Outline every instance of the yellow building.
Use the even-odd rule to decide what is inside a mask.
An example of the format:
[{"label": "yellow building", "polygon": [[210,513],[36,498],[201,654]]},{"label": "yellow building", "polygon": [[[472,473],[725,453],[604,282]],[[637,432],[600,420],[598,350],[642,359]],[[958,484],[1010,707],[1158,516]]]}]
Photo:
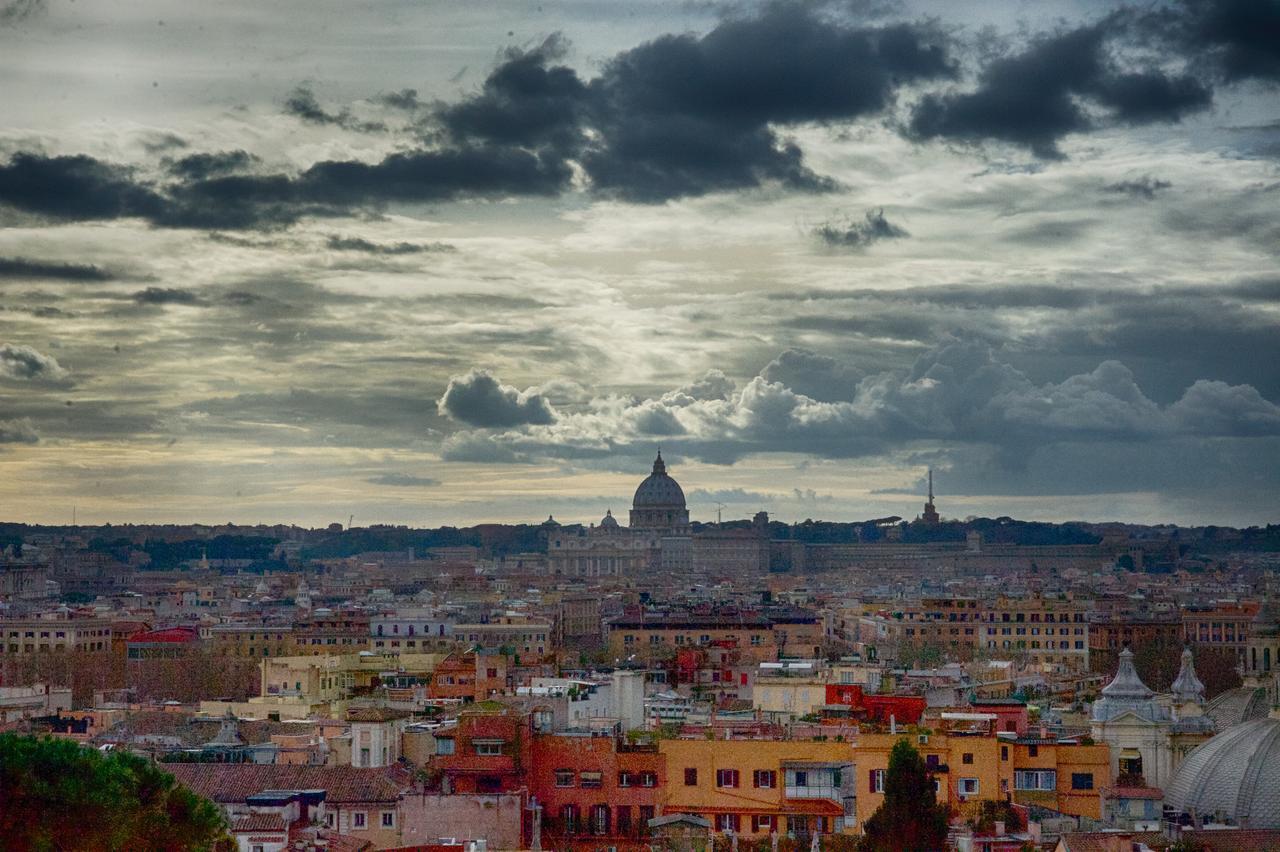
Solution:
[{"label": "yellow building", "polygon": [[766,713],[799,717],[813,713],[826,703],[827,679],[816,676],[783,676],[779,677],[757,676],[752,687],[752,706]]},{"label": "yellow building", "polygon": [[944,732],[915,727],[896,734],[862,734],[854,751],[858,826],[862,825],[883,802],[883,786],[891,749],[898,740],[907,739],[919,752],[933,772],[937,787],[937,800],[963,813],[968,805],[981,801],[1011,798],[1019,804],[1036,804],[1069,815],[1102,818],[1101,790],[1111,784],[1108,746],[1061,743],[1049,738],[998,736],[989,731],[978,733]]},{"label": "yellow building", "polygon": [[853,825],[853,752],[850,743],[830,741],[664,740],[658,746],[666,761],[668,781],[661,813],[691,813],[708,819],[715,831],[730,831],[747,836],[764,836],[773,831],[794,833],[799,837],[845,831]]}]

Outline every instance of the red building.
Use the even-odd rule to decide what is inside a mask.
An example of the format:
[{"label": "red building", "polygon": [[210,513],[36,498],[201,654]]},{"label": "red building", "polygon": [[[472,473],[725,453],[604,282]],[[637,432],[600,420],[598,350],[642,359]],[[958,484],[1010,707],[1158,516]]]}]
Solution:
[{"label": "red building", "polygon": [[466,711],[459,716],[456,727],[439,729],[435,734],[436,754],[430,761],[430,769],[440,775],[442,789],[447,792],[477,794],[508,793],[527,788],[527,776],[532,765],[532,717],[530,713],[504,708],[502,709]]},{"label": "red building", "polygon": [[849,707],[848,717],[856,721],[865,721],[888,725],[892,720],[898,724],[918,724],[927,704],[925,697],[910,695],[895,695],[867,694],[859,684],[828,684],[826,688],[826,704],[830,707]]},{"label": "red building", "polygon": [[665,761],[655,745],[632,745],[612,736],[539,735],[535,738],[533,747],[534,769],[529,778],[530,790],[542,807],[543,842],[556,849],[570,848],[580,844],[594,848],[604,845],[637,850],[646,848],[647,824],[657,813],[666,786]]},{"label": "red building", "polygon": [[1003,732],[1015,731],[1020,737],[1027,733],[1029,722],[1028,710],[1024,701],[1012,698],[1006,699],[992,699],[976,700],[972,702],[973,712],[993,714],[997,717],[995,723],[995,730]]}]

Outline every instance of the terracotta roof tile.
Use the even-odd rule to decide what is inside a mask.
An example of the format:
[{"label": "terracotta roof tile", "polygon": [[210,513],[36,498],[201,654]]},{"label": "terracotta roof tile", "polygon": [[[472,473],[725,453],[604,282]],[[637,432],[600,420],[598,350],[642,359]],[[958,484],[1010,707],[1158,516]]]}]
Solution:
[{"label": "terracotta roof tile", "polygon": [[220,803],[243,802],[247,797],[265,790],[293,790],[322,789],[326,791],[326,802],[337,803],[395,802],[404,788],[393,781],[384,770],[349,767],[319,767],[296,765],[216,764],[168,764],[164,767],[183,784],[198,794]]}]

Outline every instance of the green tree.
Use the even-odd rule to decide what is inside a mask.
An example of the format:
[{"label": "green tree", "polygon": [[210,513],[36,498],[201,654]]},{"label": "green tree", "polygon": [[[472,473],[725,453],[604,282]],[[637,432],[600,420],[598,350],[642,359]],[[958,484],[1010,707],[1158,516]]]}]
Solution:
[{"label": "green tree", "polygon": [[859,847],[860,852],[931,852],[945,848],[950,816],[948,806],[936,803],[934,783],[918,751],[905,739],[900,739],[892,749],[884,784],[884,801],[864,825],[863,837]]},{"label": "green tree", "polygon": [[174,777],[143,758],[123,752],[104,754],[71,741],[0,733],[0,847],[41,852],[97,852],[101,850],[137,850],[141,852],[200,852],[233,848],[218,806],[176,783]]}]

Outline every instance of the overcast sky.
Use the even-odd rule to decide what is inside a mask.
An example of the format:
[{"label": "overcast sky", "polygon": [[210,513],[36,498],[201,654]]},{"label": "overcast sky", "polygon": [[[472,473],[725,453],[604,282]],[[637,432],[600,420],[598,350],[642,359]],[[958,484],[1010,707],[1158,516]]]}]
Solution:
[{"label": "overcast sky", "polygon": [[698,520],[767,510],[785,520],[915,516],[932,465],[942,514],[1250,525],[1280,520],[1280,0],[1152,2],[797,2],[772,4],[598,0],[499,2],[0,0],[0,517],[50,523],[122,521],[441,523],[598,519],[608,507],[621,515],[660,445]]}]

